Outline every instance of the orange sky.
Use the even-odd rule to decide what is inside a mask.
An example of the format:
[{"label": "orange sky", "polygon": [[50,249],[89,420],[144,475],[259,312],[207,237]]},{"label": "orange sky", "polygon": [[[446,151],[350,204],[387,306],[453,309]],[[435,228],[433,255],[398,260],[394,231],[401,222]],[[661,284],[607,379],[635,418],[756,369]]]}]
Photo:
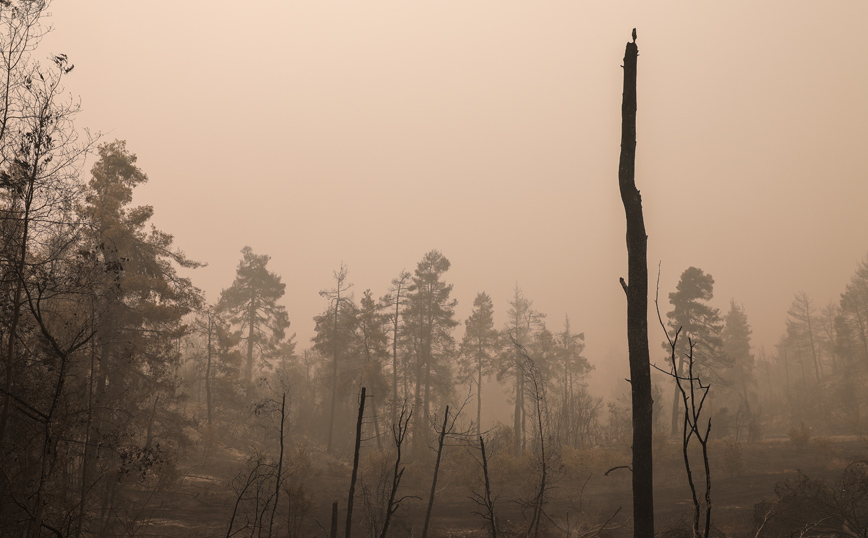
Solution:
[{"label": "orange sky", "polygon": [[[137,192],[136,202],[155,205],[155,221],[190,257],[210,264],[193,276],[212,302],[230,284],[244,244],[272,257],[271,267],[287,283],[286,305],[301,348],[308,347],[315,315],[326,307],[318,291],[332,286],[332,271],[346,262],[357,297],[368,287],[379,297],[402,268],[412,270],[425,252],[438,248],[453,263],[446,280],[453,283],[459,318],[466,319],[477,291],[491,294],[501,322],[517,282],[555,331],[569,314],[573,329],[586,332],[586,354],[605,377],[622,378],[626,371],[625,300],[617,278],[626,274],[625,225],[617,184],[623,51],[633,26],[639,28],[639,89],[637,183],[643,194],[653,289],[657,263],[662,261],[661,294],[664,306],[682,271],[692,264],[715,276],[715,305],[726,311],[731,298],[744,305],[757,345],[774,346],[795,292],[805,290],[820,307],[837,298],[859,261],[868,254],[868,41],[862,28],[868,17],[866,1],[611,2],[486,0],[421,2],[316,0],[255,3],[79,0],[55,2],[51,8],[54,29],[39,53],[67,53],[76,67],[66,86],[84,105],[77,125],[126,141],[151,181]],[[655,323],[651,325],[652,354],[663,338]]]}]

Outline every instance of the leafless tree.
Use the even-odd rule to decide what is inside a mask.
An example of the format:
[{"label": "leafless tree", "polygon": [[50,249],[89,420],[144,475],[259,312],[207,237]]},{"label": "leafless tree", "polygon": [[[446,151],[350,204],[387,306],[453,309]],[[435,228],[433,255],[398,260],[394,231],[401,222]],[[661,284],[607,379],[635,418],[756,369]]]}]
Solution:
[{"label": "leafless tree", "polygon": [[[711,527],[712,502],[711,495],[711,477],[708,453],[708,444],[711,427],[711,419],[706,419],[704,427],[700,428],[703,408],[711,386],[704,383],[694,374],[694,342],[688,338],[688,350],[685,358],[687,367],[686,375],[679,374],[676,351],[681,329],[677,329],[671,338],[666,331],[659,310],[659,303],[657,307],[658,320],[666,335],[670,348],[671,376],[675,379],[683,407],[682,436],[682,454],[694,509],[693,518],[693,532],[695,537],[708,538]],[[705,475],[704,503],[699,499],[693,473],[689,452],[691,441],[695,438],[700,445]],[[704,524],[700,535],[700,522],[704,505]]]},{"label": "leafless tree", "polygon": [[491,538],[497,538],[497,520],[494,507],[497,498],[492,496],[489,474],[488,461],[483,435],[479,435],[480,460],[477,460],[480,465],[483,474],[481,480],[482,492],[472,491],[471,500],[478,506],[478,510],[473,512],[486,520]]},{"label": "leafless tree", "polygon": [[359,463],[359,456],[361,444],[362,426],[363,421],[366,396],[366,387],[362,387],[359,398],[359,408],[357,421],[353,465],[348,496],[346,521],[344,538],[349,538],[351,537],[354,496]]},{"label": "leafless tree", "polygon": [[638,50],[634,39],[626,44],[624,60],[624,83],[623,88],[621,149],[619,167],[619,185],[627,223],[628,281],[620,280],[627,297],[628,342],[633,421],[632,468],[634,538],[654,538],[653,457],[652,453],[653,405],[648,342],[647,311],[648,278],[647,273],[647,241],[640,193],[635,184],[636,112],[636,82]]},{"label": "leafless tree", "polygon": [[414,496],[405,496],[397,499],[397,493],[405,468],[401,465],[402,459],[402,450],[412,416],[412,410],[407,410],[406,400],[401,408],[400,413],[392,427],[393,440],[396,448],[396,454],[394,468],[391,477],[391,486],[385,512],[385,519],[379,537],[386,538],[392,517],[400,507],[402,502],[408,498],[419,498]]}]

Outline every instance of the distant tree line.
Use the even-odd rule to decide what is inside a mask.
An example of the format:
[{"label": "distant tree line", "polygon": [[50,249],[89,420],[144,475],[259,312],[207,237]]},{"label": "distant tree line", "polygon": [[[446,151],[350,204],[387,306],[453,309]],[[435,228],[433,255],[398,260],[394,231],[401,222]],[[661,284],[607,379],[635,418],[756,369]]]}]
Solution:
[{"label": "distant tree line", "polygon": [[[712,305],[714,278],[700,269],[691,267],[683,272],[675,292],[668,294],[673,309],[666,314],[670,337],[680,328],[682,333],[678,342],[676,370],[682,375],[688,342],[692,342],[697,374],[714,386],[710,394],[711,412],[716,418],[717,436],[731,436],[736,442],[760,439],[764,430],[772,434],[785,434],[793,428],[807,428],[823,434],[863,434],[868,426],[863,418],[868,406],[864,391],[868,374],[868,257],[860,263],[837,301],[831,300],[820,308],[803,290],[794,294],[793,301],[785,316],[786,328],[773,350],[755,350],[751,343],[751,329],[745,309],[733,299],[725,314]],[[672,406],[672,431],[677,430],[677,399]],[[662,347],[668,349],[668,341]]]}]

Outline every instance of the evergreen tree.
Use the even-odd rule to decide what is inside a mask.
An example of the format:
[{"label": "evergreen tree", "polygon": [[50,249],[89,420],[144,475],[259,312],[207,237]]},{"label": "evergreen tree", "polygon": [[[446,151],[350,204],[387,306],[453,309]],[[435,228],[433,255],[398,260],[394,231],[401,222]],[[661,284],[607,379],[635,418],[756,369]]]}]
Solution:
[{"label": "evergreen tree", "polygon": [[[159,461],[158,446],[151,441],[161,430],[179,439],[184,422],[174,402],[176,386],[175,372],[181,359],[177,344],[188,330],[182,318],[201,306],[201,294],[188,279],[178,275],[176,267],[192,268],[199,266],[172,247],[173,237],[148,225],[154,209],[149,206],[129,207],[134,188],[148,179],[136,165],[136,155],[129,153],[123,140],[99,146],[99,159],[94,165],[85,204],[81,211],[91,230],[90,245],[80,247],[82,255],[93,256],[102,262],[104,275],[98,300],[92,307],[96,345],[94,350],[92,423],[85,450],[84,491],[101,483],[102,502],[101,511],[107,519],[120,492],[116,480],[101,480],[101,476],[122,472],[130,454],[142,456],[149,462]],[[107,532],[108,519],[101,522],[103,533]]]},{"label": "evergreen tree", "polygon": [[389,340],[386,328],[387,316],[382,313],[380,303],[374,299],[371,290],[367,289],[363,294],[358,306],[355,310],[355,325],[349,352],[355,372],[354,378],[357,386],[366,387],[370,402],[366,406],[370,411],[377,438],[377,447],[381,447],[379,432],[379,411],[387,401],[390,387],[384,371],[384,366],[389,357],[388,346]]},{"label": "evergreen tree", "polygon": [[722,388],[724,404],[734,413],[735,440],[738,441],[742,426],[749,426],[754,420],[754,409],[757,398],[754,389],[756,384],[754,376],[755,359],[751,351],[751,343],[750,339],[752,331],[747,319],[744,309],[732,300],[730,304],[730,308],[723,320],[725,324],[721,335],[724,353],[731,362],[731,367],[726,373],[726,383]]},{"label": "evergreen tree", "polygon": [[508,377],[513,379],[514,403],[513,422],[514,438],[513,453],[516,457],[525,446],[524,425],[526,421],[524,401],[525,394],[528,389],[525,378],[524,357],[532,341],[534,333],[542,324],[542,320],[545,316],[532,308],[533,302],[525,297],[517,284],[514,289],[514,297],[508,303],[510,307],[507,314],[508,318],[504,331],[505,343],[499,362],[498,381]]},{"label": "evergreen tree", "polygon": [[822,368],[819,353],[820,353],[816,327],[817,321],[817,316],[812,299],[803,291],[796,294],[793,302],[788,312],[788,318],[786,322],[787,331],[790,335],[801,360],[809,357],[814,367],[815,381],[819,385],[822,375]]},{"label": "evergreen tree", "polygon": [[[721,379],[721,372],[728,362],[722,350],[721,334],[723,326],[719,310],[707,304],[713,297],[714,278],[696,267],[689,267],[682,274],[675,292],[669,293],[669,300],[673,307],[672,311],[667,313],[670,338],[674,339],[676,331],[680,330],[675,354],[676,362],[673,374],[680,376],[685,376],[685,359],[690,350],[690,343],[693,343],[694,374],[707,382]],[[672,434],[679,432],[679,418],[678,407],[680,395],[676,386],[674,390],[672,413]],[[670,351],[668,342],[663,342],[663,349]]]},{"label": "evergreen tree", "polygon": [[438,250],[431,250],[419,262],[412,278],[414,289],[408,296],[408,303],[404,313],[406,339],[413,350],[414,412],[414,446],[418,450],[427,445],[427,433],[426,420],[429,414],[432,397],[432,388],[442,396],[451,391],[450,367],[448,363],[454,351],[453,329],[458,323],[454,318],[454,309],[458,301],[450,298],[453,285],[443,282],[443,276],[450,267],[450,262]]},{"label": "evergreen tree", "polygon": [[860,263],[841,296],[840,302],[841,314],[839,323],[840,333],[845,337],[840,344],[841,350],[853,360],[863,363],[868,362],[868,257]]},{"label": "evergreen tree", "polygon": [[[401,326],[401,310],[407,303],[406,295],[415,289],[411,282],[411,274],[403,269],[398,276],[392,280],[388,293],[380,301],[389,311],[389,324],[391,328],[392,385],[391,424],[396,424],[399,405],[398,389],[399,385],[399,363],[398,356],[399,338]],[[404,368],[402,374],[404,389],[402,393],[405,399],[408,395],[407,368]],[[406,360],[402,362],[406,365]]]},{"label": "evergreen tree", "polygon": [[332,356],[330,408],[328,430],[327,451],[331,454],[333,450],[333,440],[335,425],[336,410],[340,394],[345,396],[353,391],[339,391],[339,370],[342,366],[342,359],[345,354],[345,349],[350,343],[355,325],[355,312],[356,308],[352,297],[347,292],[353,285],[346,282],[348,271],[347,267],[342,263],[339,270],[333,272],[335,283],[335,288],[328,290],[321,290],[320,295],[328,299],[328,306],[325,312],[314,318],[316,325],[316,334],[313,339],[316,349],[325,357]]},{"label": "evergreen tree", "polygon": [[583,421],[589,417],[588,410],[581,407],[592,402],[587,396],[583,380],[592,369],[591,365],[582,354],[585,346],[584,339],[584,333],[572,333],[569,317],[565,316],[563,331],[556,334],[557,356],[557,371],[554,377],[561,386],[562,398],[560,416],[560,425],[558,430],[565,440],[578,449],[578,437],[587,429]]},{"label": "evergreen tree", "polygon": [[268,270],[267,265],[270,259],[268,255],[256,255],[248,245],[242,249],[242,259],[239,263],[233,283],[230,287],[222,291],[216,310],[237,328],[246,347],[243,381],[248,401],[252,399],[254,387],[253,376],[256,350],[260,361],[268,361],[275,357],[290,325],[285,307],[276,303],[286,292],[280,276]]},{"label": "evergreen tree", "polygon": [[493,315],[493,304],[491,298],[484,292],[479,292],[475,298],[471,314],[465,322],[465,332],[460,347],[460,360],[459,365],[461,377],[465,379],[470,379],[476,384],[477,400],[477,416],[476,420],[477,436],[481,434],[481,425],[483,390],[483,378],[496,372],[494,362],[500,351],[500,335],[494,326]]}]

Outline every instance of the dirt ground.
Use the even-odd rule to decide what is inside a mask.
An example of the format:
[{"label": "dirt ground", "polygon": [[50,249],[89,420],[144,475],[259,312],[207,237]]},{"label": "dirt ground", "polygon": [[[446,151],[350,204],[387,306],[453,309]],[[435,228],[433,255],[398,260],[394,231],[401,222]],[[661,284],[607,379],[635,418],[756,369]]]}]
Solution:
[{"label": "dirt ground", "polygon": [[[797,447],[788,439],[771,439],[734,449],[720,442],[711,448],[713,526],[725,536],[740,537],[753,536],[753,510],[757,502],[773,499],[776,483],[797,478],[799,471],[814,478],[836,479],[848,462],[868,454],[866,442],[850,438],[813,440],[805,446]],[[186,538],[226,536],[235,498],[229,482],[244,462],[238,457],[233,461],[214,456],[208,461],[182,470],[182,476],[172,490],[141,495],[137,525],[131,534],[149,537],[181,537]],[[602,468],[578,468],[558,462],[549,471],[553,482],[548,498],[543,536],[577,536],[606,524],[600,535],[615,538],[632,536],[630,469],[617,469],[606,475]],[[429,534],[432,538],[481,538],[487,536],[483,520],[469,495],[478,484],[464,448],[445,453],[443,472],[438,483]],[[690,524],[693,507],[679,447],[662,445],[655,454],[655,509],[657,533]],[[328,537],[332,501],[339,501],[339,536],[343,531],[350,467],[339,462],[329,462],[308,473],[306,488],[310,497],[310,508],[304,516],[299,537]],[[491,475],[501,536],[517,535],[526,528],[529,512],[523,512],[521,500],[530,498],[539,475],[513,462],[512,469],[492,464]],[[410,464],[399,493],[408,497],[394,517],[390,537],[420,536],[430,488],[431,468]],[[364,485],[371,491],[370,482],[356,487],[354,536],[371,536],[366,519]],[[704,495],[704,470],[698,453],[693,455],[699,496]]]}]

